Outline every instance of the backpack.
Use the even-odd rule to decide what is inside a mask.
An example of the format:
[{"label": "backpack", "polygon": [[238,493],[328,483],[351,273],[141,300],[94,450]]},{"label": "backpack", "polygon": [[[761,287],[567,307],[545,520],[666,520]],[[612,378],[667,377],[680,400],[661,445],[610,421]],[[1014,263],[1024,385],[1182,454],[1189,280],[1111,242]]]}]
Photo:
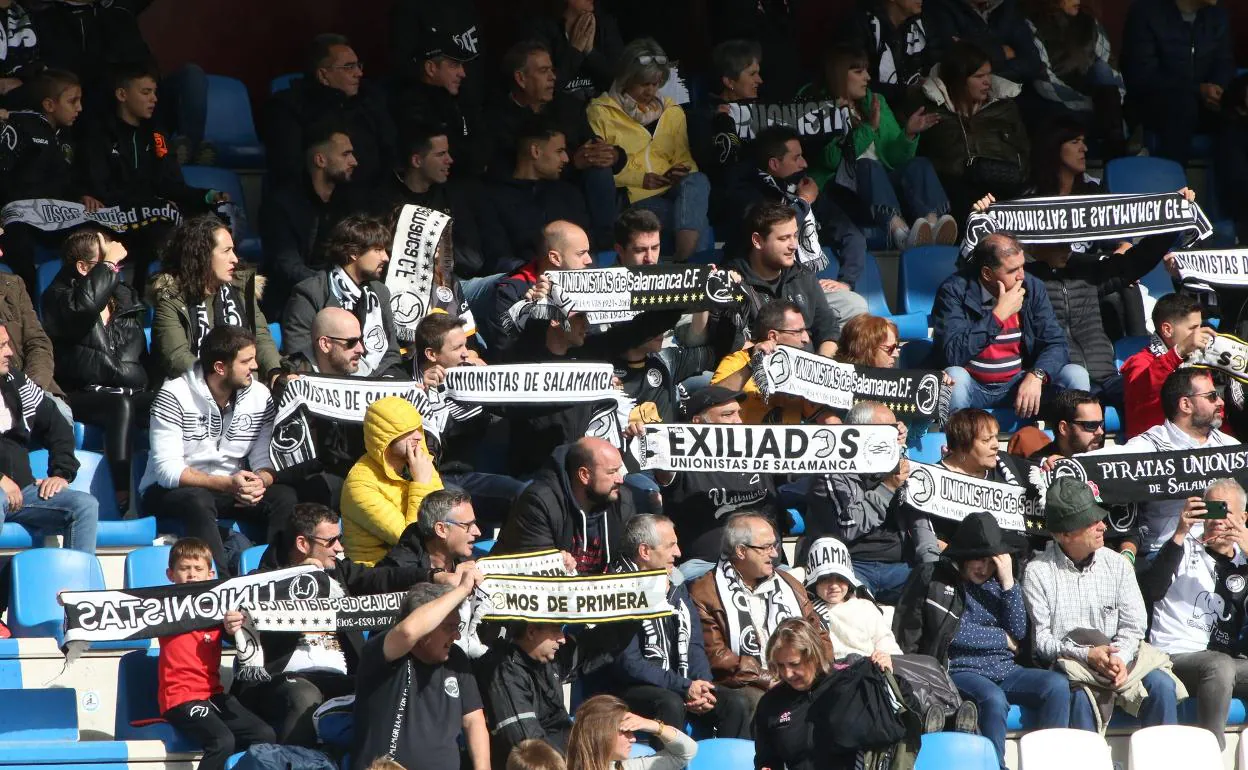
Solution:
[{"label": "backpack", "polygon": [[335,764],[324,753],[303,747],[272,744],[253,744],[236,763],[235,770],[338,770]]},{"label": "backpack", "polygon": [[811,722],[817,735],[821,735],[826,748],[836,753],[847,753],[865,750],[886,748],[905,739],[908,731],[901,715],[909,711],[902,701],[900,692],[894,689],[881,671],[868,658],[862,658],[847,667],[830,675],[829,680],[811,708]]}]

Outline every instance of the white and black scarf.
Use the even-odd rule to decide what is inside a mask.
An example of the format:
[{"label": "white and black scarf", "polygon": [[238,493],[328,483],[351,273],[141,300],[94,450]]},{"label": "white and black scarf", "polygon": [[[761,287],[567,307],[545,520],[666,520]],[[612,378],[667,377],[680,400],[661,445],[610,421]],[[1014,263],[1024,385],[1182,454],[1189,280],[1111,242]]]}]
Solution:
[{"label": "white and black scarf", "polygon": [[776,179],[773,175],[764,170],[756,170],[762,183],[778,192],[781,196],[782,202],[794,209],[798,224],[798,241],[797,262],[802,269],[817,273],[828,266],[830,258],[823,252],[819,239],[819,226],[811,205],[797,194],[797,185]]},{"label": "white and black scarf", "polygon": [[536,319],[540,316],[551,316],[541,320],[566,320],[567,313],[585,312],[591,325],[619,320],[620,313],[679,309],[689,312],[734,306],[746,300],[740,285],[732,282],[727,270],[713,269],[708,265],[688,265],[674,264],[635,267],[617,267],[577,270],[546,271],[551,283],[551,296],[533,303],[549,305],[545,312],[514,306],[506,315],[515,323],[522,317]]},{"label": "white and black scarf", "polygon": [[11,202],[0,208],[0,224],[7,226],[13,223],[25,224],[45,232],[58,232],[89,224],[106,228],[115,233],[122,234],[155,224],[164,223],[179,224],[182,220],[181,212],[175,204],[165,201],[153,205],[111,206],[88,213],[83,203],[54,199],[26,199]]},{"label": "white and black scarf", "polygon": [[384,323],[380,298],[367,281],[363,286],[357,285],[341,266],[335,266],[329,273],[331,295],[340,307],[353,313],[360,323],[364,353],[359,362],[358,376],[366,377],[374,373],[378,368],[389,347],[388,335]]},{"label": "white and black scarf", "polygon": [[[867,17],[875,49],[879,58],[878,71],[878,81],[883,84],[896,84],[901,82],[892,48],[883,38],[883,26],[879,17],[873,13]],[[906,29],[906,33],[904,54],[909,57],[917,56],[926,49],[926,33],[921,18],[916,18],[911,22],[902,22]]]},{"label": "white and black scarf", "polygon": [[735,135],[742,142],[754,139],[760,131],[772,125],[784,125],[793,128],[802,137],[832,138],[846,133],[848,125],[848,114],[846,109],[837,106],[833,99],[816,99],[789,103],[732,102],[726,105],[728,117],[733,121]]},{"label": "white and black scarf", "polygon": [[1061,477],[1071,477],[1087,483],[1099,500],[1110,505],[1181,499],[1202,492],[1210,479],[1233,478],[1248,487],[1248,445],[1217,446],[1198,449],[1186,448],[1178,449],[1159,435],[1148,432],[1140,435],[1154,446],[1154,451],[1146,453],[1117,453],[1105,450],[1059,459],[1048,474],[1048,481]]},{"label": "white and black scarf", "polygon": [[631,573],[553,577],[495,574],[485,577],[478,589],[486,605],[482,620],[503,622],[518,621],[542,623],[582,624],[651,619],[668,616],[674,611],[667,599],[668,575],[663,569]]},{"label": "white and black scarf", "polygon": [[[776,572],[766,579],[752,592],[747,589],[738,572],[728,559],[720,559],[715,568],[715,585],[719,599],[724,609],[728,627],[728,647],[737,655],[747,655],[762,659],[765,645],[764,640],[784,619],[803,616],[801,600],[791,586]],[[764,598],[766,606],[763,629],[757,628],[750,610],[750,593]]]},{"label": "white and black scarf", "polygon": [[875,368],[843,363],[799,348],[779,346],[770,354],[755,353],[751,358],[752,379],[766,400],[777,394],[786,394],[838,409],[848,409],[856,402],[866,400],[877,401],[889,407],[899,419],[909,422],[934,420],[942,424],[948,416],[951,391],[943,387],[940,373],[929,371]]},{"label": "white and black scarf", "polygon": [[[1248,366],[1248,361],[1243,360],[1244,342],[1235,336],[1219,334],[1206,349],[1193,352],[1181,366],[1195,366],[1223,371],[1231,377],[1227,384],[1227,398],[1237,409],[1244,410],[1246,402],[1244,385],[1248,383],[1243,374]],[[1150,335],[1147,348],[1153,356],[1159,358],[1164,356],[1170,351],[1158,334],[1154,333]]]},{"label": "white and black scarf", "polygon": [[191,306],[190,311],[194,327],[190,339],[191,351],[197,354],[204,339],[211,330],[217,326],[235,326],[247,328],[244,319],[247,315],[243,299],[237,287],[230,283],[224,283],[210,299],[212,307],[210,313],[208,301],[202,301]]},{"label": "white and black scarf", "polygon": [[1033,483],[1033,479],[1019,479],[1004,463],[998,463],[998,468],[1007,479],[1006,484],[964,474],[936,465],[928,465],[911,460],[910,474],[902,489],[903,501],[923,514],[959,522],[970,514],[983,511],[991,514],[1002,529],[1020,532],[1042,532],[1044,517],[1043,483]]},{"label": "white and black scarf", "polygon": [[1206,284],[1214,286],[1241,287],[1248,286],[1248,249],[1227,249],[1223,250],[1179,250],[1172,252],[1181,278],[1184,283]]},{"label": "white and black scarf", "polygon": [[966,259],[980,240],[997,231],[1007,232],[1023,243],[1062,244],[1071,242],[1135,238],[1162,233],[1183,232],[1187,234],[1185,241],[1190,244],[1212,234],[1212,226],[1198,204],[1188,201],[1180,192],[1148,194],[1119,194],[1037,197],[994,203],[985,213],[972,213],[968,219],[961,255]]},{"label": "white and black scarf", "polygon": [[[675,672],[685,679],[689,676],[689,653],[692,630],[690,610],[686,602],[677,602],[672,604],[675,627],[675,645],[673,645],[672,630],[667,618],[643,620],[641,632],[641,650],[643,658],[652,661],[662,670]],[[621,558],[612,571],[619,573],[639,572],[637,565],[628,558]]]},{"label": "white and black scarf", "polygon": [[391,310],[397,336],[401,341],[410,342],[414,340],[415,327],[428,312],[432,305],[436,272],[440,269],[442,277],[447,278],[453,275],[454,257],[451,242],[451,217],[435,209],[409,204],[403,206],[395,231],[391,249],[385,284],[390,293]]},{"label": "white and black scarf", "polygon": [[667,471],[812,474],[845,473],[862,474],[889,473],[895,469],[900,459],[897,428],[892,425],[848,426],[649,424],[640,438],[630,443],[630,448],[641,468]]}]

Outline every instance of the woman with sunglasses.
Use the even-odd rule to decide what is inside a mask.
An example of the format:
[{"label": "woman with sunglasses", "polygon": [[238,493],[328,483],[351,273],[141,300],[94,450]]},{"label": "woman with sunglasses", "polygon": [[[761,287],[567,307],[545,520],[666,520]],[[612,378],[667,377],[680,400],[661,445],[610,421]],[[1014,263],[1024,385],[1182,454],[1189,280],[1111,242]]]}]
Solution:
[{"label": "woman with sunglasses", "polygon": [[845,363],[876,368],[897,368],[900,355],[900,344],[897,327],[890,319],[863,313],[847,321],[843,327],[835,360]]},{"label": "woman with sunglasses", "polygon": [[670,79],[671,69],[667,55],[652,38],[641,38],[625,45],[610,90],[591,101],[588,108],[588,119],[593,132],[608,144],[621,148],[628,155],[625,167],[615,176],[617,188],[626,190],[631,204],[653,211],[664,224],[664,234],[674,236],[674,256],[677,261],[685,261],[695,252],[702,232],[709,227],[708,213],[710,184],[706,176],[700,172],[691,152],[684,110],[669,98],[659,96],[659,91]]},{"label": "woman with sunglasses", "polygon": [[[577,709],[568,744],[567,770],[679,770],[687,766],[697,752],[698,745],[679,728],[630,713],[626,702],[612,695],[597,695],[587,700]],[[653,736],[662,744],[660,750],[651,756],[630,757],[637,733]]]}]

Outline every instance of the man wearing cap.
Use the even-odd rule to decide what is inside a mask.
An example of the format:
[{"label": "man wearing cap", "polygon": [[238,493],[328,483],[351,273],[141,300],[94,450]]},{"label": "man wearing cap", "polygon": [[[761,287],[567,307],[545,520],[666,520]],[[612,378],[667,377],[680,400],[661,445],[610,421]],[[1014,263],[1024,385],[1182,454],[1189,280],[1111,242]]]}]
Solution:
[{"label": "man wearing cap", "polygon": [[[668,601],[676,612],[666,617],[643,621],[640,629],[612,664],[602,690],[616,693],[637,713],[674,725],[684,725],[688,719],[714,730],[718,737],[748,738],[750,732],[748,703],[739,693],[728,688],[715,688],[704,646],[700,620],[685,583],[674,584],[669,580]],[[672,521],[664,515],[638,514],[627,522],[624,532],[623,554],[612,566],[613,573],[663,569],[671,575],[681,553]]]},{"label": "man wearing cap", "polygon": [[265,108],[261,126],[269,176],[266,183],[275,187],[299,183],[305,175],[305,153],[313,126],[331,124],[348,135],[358,164],[351,180],[361,187],[368,187],[381,181],[391,170],[397,150],[396,130],[388,112],[384,92],[363,79],[363,65],[346,36],[322,33],[310,43],[304,77],[272,96]]},{"label": "man wearing cap", "polygon": [[1052,538],[1043,552],[1032,560],[1024,574],[1023,588],[1034,631],[1036,657],[1042,665],[1056,665],[1073,683],[1070,706],[1071,728],[1094,730],[1108,722],[1108,704],[1121,704],[1137,713],[1143,726],[1177,723],[1177,700],[1187,694],[1171,671],[1167,655],[1142,642],[1147,623],[1143,600],[1130,563],[1104,545],[1106,511],[1097,504],[1087,483],[1064,476],[1048,487],[1045,509],[1046,527]]},{"label": "man wearing cap", "polygon": [[863,582],[880,602],[895,603],[910,573],[914,549],[911,540],[910,527],[903,522],[899,507],[892,504],[909,476],[909,461],[904,455],[907,431],[888,407],[879,402],[862,401],[852,406],[843,422],[854,425],[896,425],[899,431],[898,440],[904,453],[896,469],[887,474],[831,474],[814,478],[806,498],[806,540],[830,534],[844,542]]},{"label": "man wearing cap", "polygon": [[[1239,656],[1239,637],[1245,615],[1245,600],[1248,596],[1248,562],[1245,558],[1248,536],[1244,526],[1246,501],[1244,488],[1232,478],[1212,480],[1202,497],[1191,497],[1185,502],[1175,534],[1165,544],[1152,564],[1139,575],[1140,589],[1151,610],[1150,643],[1171,656],[1175,673],[1196,696],[1198,724],[1213,733],[1224,747],[1226,715],[1232,695],[1248,696],[1248,662]],[[1225,507],[1215,510],[1216,503]]]},{"label": "man wearing cap", "polygon": [[449,30],[430,28],[421,35],[420,50],[414,53],[414,65],[396,82],[391,105],[395,124],[402,126],[423,122],[446,126],[450,154],[455,160],[452,172],[455,178],[478,177],[484,172],[487,163],[488,149],[478,105],[460,96],[462,85],[467,75],[465,64],[477,58],[477,52],[465,45],[464,37],[452,35]]},{"label": "man wearing cap", "polygon": [[[698,471],[656,472],[656,478],[663,490],[664,509],[674,518],[681,541],[681,550],[686,559],[679,568],[686,581],[691,581],[711,570],[719,557],[725,519],[734,512],[745,509],[761,513],[774,523],[781,512],[773,475],[730,471]],[[690,423],[711,425],[741,425],[741,404],[746,396],[741,392],[713,385],[691,393],[683,406],[684,415]]]},{"label": "man wearing cap", "polygon": [[892,624],[904,653],[930,655],[945,664],[962,696],[977,706],[979,731],[993,742],[1001,770],[1005,770],[1006,720],[1011,703],[1035,710],[1040,728],[1067,728],[1071,703],[1067,678],[1057,672],[1019,666],[1014,657],[1020,646],[1029,643],[1024,592],[1015,579],[1013,560],[997,520],[987,512],[973,513],[959,523],[939,561],[918,566],[907,584]]}]

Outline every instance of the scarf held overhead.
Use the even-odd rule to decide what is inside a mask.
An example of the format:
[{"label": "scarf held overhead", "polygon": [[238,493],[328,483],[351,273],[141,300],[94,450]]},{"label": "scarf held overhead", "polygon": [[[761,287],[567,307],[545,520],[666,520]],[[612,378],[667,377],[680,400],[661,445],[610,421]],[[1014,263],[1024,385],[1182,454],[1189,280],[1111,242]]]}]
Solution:
[{"label": "scarf held overhead", "polygon": [[721,559],[715,566],[715,586],[727,620],[729,649],[739,656],[747,655],[762,659],[765,646],[765,639],[785,618],[802,617],[801,601],[788,582],[775,573],[763,581],[751,592],[756,596],[762,596],[765,602],[764,628],[760,629],[756,626],[750,607],[749,592],[736,569],[728,559]]},{"label": "scarf held overhead", "polygon": [[82,203],[53,199],[25,199],[11,202],[0,209],[0,223],[6,226],[15,223],[25,224],[46,232],[53,232],[75,228],[87,224],[92,224],[104,227],[115,233],[122,234],[158,223],[179,224],[183,219],[177,206],[169,202],[161,202],[157,205],[113,206],[88,212]]},{"label": "scarf held overhead", "polygon": [[701,425],[697,424],[651,424],[645,426],[645,434],[631,445],[641,468],[671,471],[729,471],[751,473],[788,473],[811,474],[846,473],[889,473],[897,467],[900,457],[897,428],[892,425],[826,426]]},{"label": "scarf held overhead", "polygon": [[1212,231],[1212,226],[1199,205],[1186,199],[1181,193],[1063,196],[1031,198],[995,203],[985,213],[972,213],[968,219],[962,254],[967,257],[980,240],[997,231],[1007,232],[1023,243],[1054,244],[1113,239],[1126,239],[1171,232],[1186,232],[1188,244],[1207,237]]},{"label": "scarf held overhead", "polygon": [[640,267],[614,267],[598,269],[548,271],[553,294],[558,293],[559,299],[551,302],[562,311],[586,313],[680,309],[695,311],[738,304],[746,298],[739,285],[732,282],[726,270],[714,269],[707,265],[655,265]]},{"label": "scarf held overhead", "polygon": [[959,522],[972,513],[986,511],[996,519],[1001,528],[1018,532],[1043,532],[1043,498],[1030,486],[1002,483],[974,477],[946,469],[940,466],[923,464],[911,460],[910,474],[902,489],[905,502],[924,514]]},{"label": "scarf held overhead", "polygon": [[442,260],[441,275],[448,280],[453,273],[453,255],[449,240],[451,217],[439,211],[415,205],[409,204],[403,206],[395,231],[385,283],[391,294],[391,309],[398,338],[406,342],[413,342],[415,326],[428,312],[431,306],[438,260]]},{"label": "scarf held overhead", "polygon": [[1099,500],[1108,505],[1183,498],[1202,494],[1211,479],[1232,477],[1242,485],[1248,486],[1248,444],[1235,446],[1150,452],[1146,454],[1130,453],[1095,452],[1057,460],[1048,475],[1050,480],[1065,476],[1073,477],[1088,484]]},{"label": "scarf held overhead", "polygon": [[943,423],[948,413],[950,392],[942,386],[940,373],[928,371],[873,368],[843,363],[797,348],[781,346],[768,355],[755,354],[751,360],[752,378],[766,400],[778,394],[795,396],[837,409],[848,409],[856,402],[866,400],[877,401],[887,406],[903,421],[935,420]]},{"label": "scarf held overhead", "polygon": [[544,577],[494,574],[486,577],[477,591],[483,595],[484,620],[577,624],[647,619],[669,615],[673,611],[667,600],[668,574],[662,570],[631,573],[561,577]]},{"label": "scarf held overhead", "polygon": [[1224,372],[1242,383],[1248,384],[1248,343],[1233,335],[1227,334],[1217,334],[1206,348],[1193,352],[1182,366],[1216,369]]}]

